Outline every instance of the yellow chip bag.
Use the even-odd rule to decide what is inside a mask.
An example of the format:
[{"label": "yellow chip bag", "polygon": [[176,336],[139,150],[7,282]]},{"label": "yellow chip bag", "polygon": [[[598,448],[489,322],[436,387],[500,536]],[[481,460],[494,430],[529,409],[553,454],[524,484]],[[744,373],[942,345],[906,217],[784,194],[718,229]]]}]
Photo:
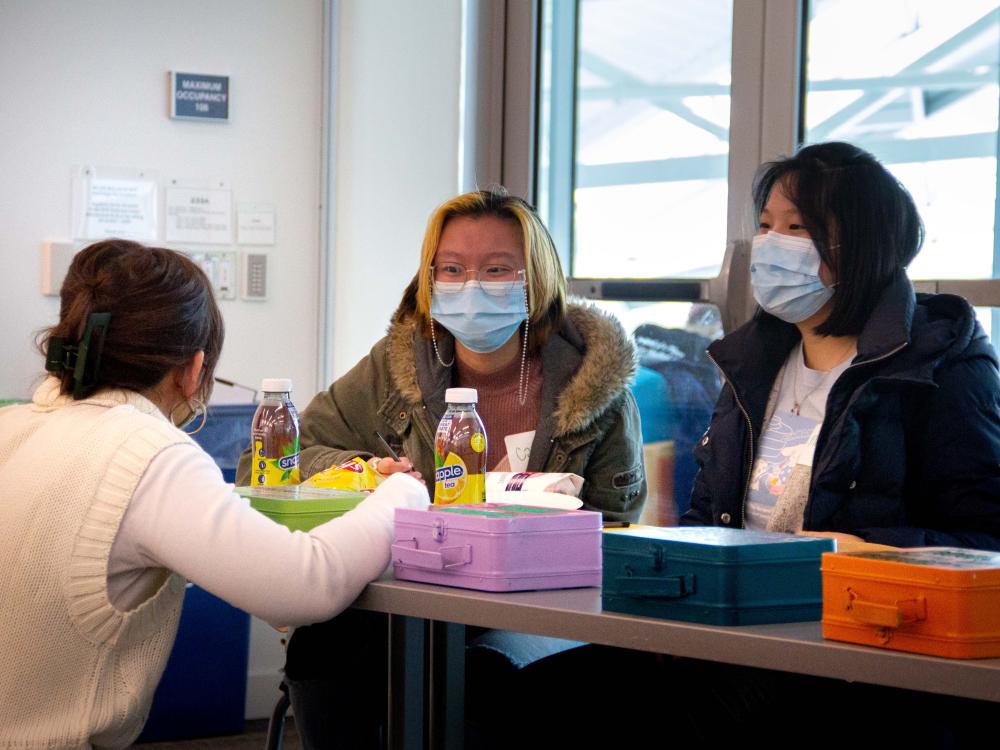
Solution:
[{"label": "yellow chip bag", "polygon": [[338,466],[331,467],[308,478],[302,484],[308,486],[368,492],[372,491],[383,481],[383,477],[371,468],[369,464],[360,457],[356,457]]}]

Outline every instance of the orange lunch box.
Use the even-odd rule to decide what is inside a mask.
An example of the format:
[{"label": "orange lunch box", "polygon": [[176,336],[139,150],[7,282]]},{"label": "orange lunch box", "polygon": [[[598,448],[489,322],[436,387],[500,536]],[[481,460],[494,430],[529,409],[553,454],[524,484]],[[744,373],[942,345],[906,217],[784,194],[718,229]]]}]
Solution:
[{"label": "orange lunch box", "polygon": [[823,614],[822,633],[825,638],[924,654],[957,658],[983,658],[1000,656],[1000,553],[945,547],[929,547],[849,553],[826,553],[822,557]]}]

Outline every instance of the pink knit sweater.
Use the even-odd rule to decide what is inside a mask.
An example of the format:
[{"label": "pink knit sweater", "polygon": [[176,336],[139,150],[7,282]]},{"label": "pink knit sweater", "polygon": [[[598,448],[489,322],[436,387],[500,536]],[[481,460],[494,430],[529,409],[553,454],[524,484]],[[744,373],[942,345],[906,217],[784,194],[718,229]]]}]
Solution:
[{"label": "pink knit sweater", "polygon": [[543,375],[540,357],[529,358],[526,366],[528,377],[527,393],[524,405],[519,404],[518,392],[520,373],[520,358],[516,359],[509,365],[501,370],[488,374],[477,373],[456,362],[458,383],[460,387],[476,388],[478,392],[477,410],[486,427],[488,446],[488,459],[490,468],[496,467],[507,455],[504,436],[534,430],[539,419],[540,399]]}]

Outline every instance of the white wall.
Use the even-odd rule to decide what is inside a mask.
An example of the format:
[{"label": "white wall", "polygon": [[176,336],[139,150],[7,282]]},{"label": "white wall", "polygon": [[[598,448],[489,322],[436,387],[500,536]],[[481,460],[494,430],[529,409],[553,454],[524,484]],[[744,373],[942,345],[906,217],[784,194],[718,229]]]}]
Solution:
[{"label": "white wall", "polygon": [[390,316],[418,266],[421,239],[432,208],[458,191],[459,98],[462,13],[461,0],[342,0],[339,4],[338,66],[336,96],[337,115],[334,236],[335,245],[332,374],[338,376],[352,367],[384,332]]},{"label": "white wall", "polygon": [[[67,239],[70,235],[70,178],[72,165],[133,166],[156,170],[162,179],[230,179],[236,201],[268,202],[277,205],[277,246],[268,249],[271,297],[266,302],[222,301],[228,336],[218,374],[252,385],[271,375],[290,375],[303,395],[315,389],[317,279],[319,222],[320,86],[322,43],[322,3],[318,0],[217,0],[209,3],[181,0],[164,3],[117,0],[86,4],[69,0],[1,1],[0,13],[0,89],[5,93],[0,115],[0,261],[7,270],[1,300],[3,321],[0,343],[6,362],[0,377],[0,396],[28,396],[40,373],[41,361],[30,346],[30,333],[53,322],[58,312],[58,300],[39,295],[39,244],[46,239]],[[232,96],[231,123],[217,124],[171,121],[167,116],[167,70],[230,74]]]},{"label": "white wall", "polygon": [[[269,252],[270,299],[266,302],[221,301],[229,335],[218,374],[249,384],[279,374],[293,377],[300,405],[317,389],[316,315],[318,287],[322,11],[320,0],[176,2],[168,4],[107,0],[97,5],[61,0],[0,0],[0,82],[6,97],[0,112],[0,264],[10,270],[0,298],[0,347],[7,361],[0,373],[0,397],[28,397],[41,375],[41,362],[31,345],[32,333],[56,320],[59,300],[39,294],[39,244],[70,237],[70,176],[73,165],[134,166],[156,170],[162,178],[226,178],[233,184],[235,201],[273,202],[277,207],[278,242]],[[377,341],[417,263],[420,242],[429,211],[458,190],[459,80],[462,0],[340,0],[335,54],[336,118],[334,155],[333,268],[330,374],[341,375]],[[232,76],[232,122],[223,125],[170,121],[166,116],[166,71],[177,68]]]}]

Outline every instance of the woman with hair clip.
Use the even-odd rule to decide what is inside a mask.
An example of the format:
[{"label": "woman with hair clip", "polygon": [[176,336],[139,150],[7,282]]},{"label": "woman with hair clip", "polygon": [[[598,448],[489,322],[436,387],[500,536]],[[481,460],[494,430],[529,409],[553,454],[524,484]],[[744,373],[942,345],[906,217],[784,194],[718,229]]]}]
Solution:
[{"label": "woman with hair clip", "polygon": [[761,166],[752,194],[760,228],[753,241],[751,282],[760,310],[751,322],[708,347],[726,382],[710,426],[695,450],[701,469],[694,487],[692,506],[682,523],[812,532],[896,546],[952,546],[1000,550],[1000,390],[996,355],[966,300],[952,295],[915,295],[905,270],[920,249],[923,231],[915,205],[903,186],[870,154],[844,142],[803,147],[794,156]]},{"label": "woman with hair clip", "polygon": [[[585,509],[601,511],[607,519],[635,521],[646,494],[638,411],[628,387],[636,368],[634,347],[618,323],[589,305],[565,302],[565,279],[553,242],[533,208],[501,188],[467,193],[447,201],[432,212],[421,248],[419,267],[390,323],[388,334],[350,371],[313,399],[301,415],[301,471],[305,477],[361,454],[382,474],[405,472],[432,479],[434,468],[434,433],[445,410],[444,391],[452,386],[478,389],[477,409],[486,426],[489,469],[509,470],[508,443],[530,448],[527,471],[574,472],[585,479],[581,495]],[[366,696],[385,696],[385,672],[371,659],[378,649],[336,648],[332,645],[377,642],[385,632],[385,616],[351,610],[330,623],[296,630],[289,645],[286,674],[300,731],[307,746],[376,747],[382,706]],[[552,639],[521,640],[499,635],[487,648],[477,649],[469,662],[483,663],[500,652],[517,664],[578,644]],[[381,432],[401,460],[388,457],[376,434]],[[249,452],[244,453],[237,476],[249,477]],[[500,669],[510,668],[501,657]]]},{"label": "woman with hair clip", "polygon": [[388,564],[394,508],[425,506],[428,493],[418,481],[402,476],[385,483],[357,509],[306,534],[292,533],[259,514],[233,492],[210,457],[179,429],[204,408],[223,341],[223,322],[207,278],[191,260],[173,251],[111,239],[85,248],[73,260],[62,288],[59,322],[45,333],[42,346],[50,375],[35,392],[31,403],[0,409],[0,524],[6,541],[0,548],[0,628],[0,735],[16,747],[126,747],[140,733],[173,642],[180,614],[186,578],[243,609],[276,624],[303,624],[327,619],[348,605]]}]

